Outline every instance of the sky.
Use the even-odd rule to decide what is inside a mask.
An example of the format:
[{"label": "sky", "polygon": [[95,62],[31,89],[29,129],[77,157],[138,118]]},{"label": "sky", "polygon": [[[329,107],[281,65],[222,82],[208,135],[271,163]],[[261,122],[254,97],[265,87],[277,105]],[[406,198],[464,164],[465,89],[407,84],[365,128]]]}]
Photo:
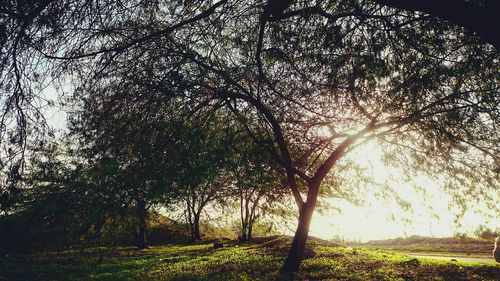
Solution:
[{"label": "sky", "polygon": [[[442,190],[440,183],[423,176],[417,176],[413,181],[426,192],[417,192],[412,188],[412,184],[403,182],[396,183],[396,189],[400,196],[412,202],[412,209],[404,212],[393,199],[382,200],[369,192],[363,195],[369,205],[360,207],[345,201],[331,198],[326,200],[330,205],[340,208],[342,212],[332,210],[322,214],[316,213],[313,218],[310,229],[310,235],[325,239],[332,239],[338,237],[350,240],[364,242],[371,240],[388,239],[416,235],[434,237],[450,237],[457,233],[472,233],[481,225],[494,229],[500,228],[500,218],[498,214],[488,213],[487,207],[477,205],[474,209],[466,210],[465,215],[459,220],[460,226],[455,221],[458,210],[454,205],[450,196]],[[398,172],[393,168],[385,167],[381,160],[382,152],[374,143],[367,143],[357,154],[364,161],[368,160],[373,168],[371,172],[376,181],[381,182],[389,178],[394,179]]]},{"label": "sky", "polygon": [[[462,226],[458,228],[454,222],[454,214],[447,206],[449,201],[443,193],[441,199],[434,198],[435,201],[441,201],[433,207],[439,212],[439,217],[435,217],[433,212],[423,208],[419,209],[415,209],[411,212],[405,213],[389,202],[377,201],[373,201],[371,206],[363,207],[358,207],[347,202],[339,202],[331,201],[342,209],[342,213],[332,211],[324,214],[316,213],[313,218],[310,235],[325,239],[334,239],[338,237],[353,241],[365,242],[371,240],[375,240],[388,239],[400,237],[408,237],[414,235],[437,237],[449,237],[459,232],[473,232],[481,224],[485,224],[492,228],[500,227],[498,225],[487,221],[482,217],[471,212],[467,213],[461,220]],[[397,217],[411,217],[411,222],[407,222]],[[392,213],[396,217],[393,219],[389,218]]]}]

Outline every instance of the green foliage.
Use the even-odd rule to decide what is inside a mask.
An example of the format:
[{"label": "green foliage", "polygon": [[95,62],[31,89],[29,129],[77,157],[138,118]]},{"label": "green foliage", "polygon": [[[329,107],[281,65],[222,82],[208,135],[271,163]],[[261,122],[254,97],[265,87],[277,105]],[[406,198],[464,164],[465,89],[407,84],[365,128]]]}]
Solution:
[{"label": "green foliage", "polygon": [[[33,251],[40,249],[87,245],[94,242],[100,237],[100,233],[108,231],[108,237],[112,233],[120,233],[120,228],[112,225],[118,215],[109,209],[114,202],[106,202],[100,197],[105,195],[98,193],[96,188],[88,180],[85,168],[66,150],[52,143],[34,153],[30,173],[25,175],[23,179],[22,200],[18,201],[18,211],[10,215],[2,217],[0,231],[6,243],[2,243],[2,251]],[[127,225],[121,222],[120,226]]]}]

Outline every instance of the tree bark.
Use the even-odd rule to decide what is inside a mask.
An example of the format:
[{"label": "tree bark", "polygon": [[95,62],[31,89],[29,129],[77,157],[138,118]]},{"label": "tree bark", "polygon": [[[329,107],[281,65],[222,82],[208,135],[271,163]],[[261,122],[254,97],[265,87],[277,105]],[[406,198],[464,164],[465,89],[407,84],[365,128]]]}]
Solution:
[{"label": "tree bark", "polygon": [[300,211],[298,221],[298,225],[291,246],[289,253],[281,270],[282,273],[291,273],[298,272],[300,264],[304,256],[305,248],[308,237],[309,228],[311,221],[312,215],[314,211],[315,205],[316,200],[312,200],[315,202],[306,202],[303,207]]},{"label": "tree bark", "polygon": [[241,242],[245,242],[249,240],[247,235],[248,231],[249,221],[249,202],[250,200],[248,196],[245,191],[240,191],[240,208],[241,228],[241,235],[240,240]]},{"label": "tree bark", "polygon": [[246,230],[242,230],[245,232],[242,232],[242,234],[240,238],[240,242],[245,242],[249,240],[247,236],[247,234]]},{"label": "tree bark", "polygon": [[192,237],[193,241],[199,241],[201,240],[200,227],[200,214],[195,214],[194,221]]},{"label": "tree bark", "polygon": [[137,200],[137,205],[136,214],[138,222],[137,231],[135,234],[135,239],[136,245],[139,249],[143,249],[147,248],[146,235],[146,219],[147,213],[145,205],[145,201],[140,200],[138,202]]},{"label": "tree bark", "polygon": [[[195,242],[201,240],[200,229],[199,225],[201,212],[201,208],[196,209],[196,199],[194,191],[193,191],[190,196],[188,196],[186,200],[187,206],[187,220],[189,225],[190,235],[190,240],[191,242]],[[188,198],[191,197],[193,198]]]},{"label": "tree bark", "polygon": [[255,210],[258,204],[258,200],[256,200],[255,202],[254,200],[252,207],[251,206],[251,211],[248,217],[247,224],[247,239],[249,242],[252,238],[253,225],[254,225],[256,218],[255,214]]},{"label": "tree bark", "polygon": [[244,221],[242,221],[241,231],[241,235],[240,240],[242,242],[244,242],[248,241],[248,237],[247,234],[248,230],[248,226],[246,222]]},{"label": "tree bark", "polygon": [[250,222],[248,226],[247,235],[246,234],[247,238],[246,236],[247,241],[248,241],[252,240],[253,236],[252,238],[253,222]]}]

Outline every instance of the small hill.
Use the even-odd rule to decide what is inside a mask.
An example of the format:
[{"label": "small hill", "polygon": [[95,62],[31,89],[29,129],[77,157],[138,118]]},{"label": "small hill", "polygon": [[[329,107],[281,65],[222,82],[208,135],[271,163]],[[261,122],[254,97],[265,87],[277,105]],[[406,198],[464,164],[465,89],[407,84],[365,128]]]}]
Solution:
[{"label": "small hill", "polygon": [[489,240],[466,237],[462,238],[452,237],[435,238],[415,235],[405,238],[400,238],[380,240],[373,240],[360,244],[367,247],[376,248],[391,249],[403,251],[430,252],[441,252],[464,253],[491,253],[494,243],[493,239]]}]

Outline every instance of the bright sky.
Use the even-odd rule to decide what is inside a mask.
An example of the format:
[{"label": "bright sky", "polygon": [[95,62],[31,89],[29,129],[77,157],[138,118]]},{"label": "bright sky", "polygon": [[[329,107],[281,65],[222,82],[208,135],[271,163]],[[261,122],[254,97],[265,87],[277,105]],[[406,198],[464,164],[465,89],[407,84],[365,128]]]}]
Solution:
[{"label": "bright sky", "polygon": [[[340,208],[343,212],[331,211],[322,214],[316,213],[313,218],[310,235],[316,236],[325,239],[331,239],[337,236],[352,240],[366,241],[401,237],[416,235],[438,237],[452,236],[458,232],[473,232],[481,224],[493,229],[500,228],[500,217],[496,214],[490,214],[495,220],[488,220],[485,215],[476,214],[474,210],[468,210],[460,222],[462,226],[458,227],[454,221],[457,210],[449,207],[452,198],[440,189],[440,184],[422,176],[415,179],[416,184],[425,189],[425,199],[422,193],[417,192],[408,184],[402,182],[397,186],[398,194],[402,197],[410,200],[413,204],[412,210],[408,212],[402,211],[395,201],[379,199],[367,192],[365,199],[369,202],[369,206],[359,207],[345,201],[333,199],[328,200],[329,204]],[[381,161],[381,151],[373,144],[368,144],[357,152],[364,159],[368,158],[374,168],[372,172],[377,181],[382,182],[397,171],[385,167]],[[485,208],[477,208],[484,212]],[[391,215],[396,219],[390,219]],[[406,222],[404,218],[411,220]]]},{"label": "bright sky", "polygon": [[[439,219],[433,217],[433,213],[424,209],[414,210],[415,215],[412,216],[399,210],[396,206],[383,202],[378,201],[368,207],[358,207],[346,202],[336,202],[337,206],[341,206],[344,211],[340,214],[336,212],[330,212],[326,214],[317,214],[314,216],[311,228],[311,235],[326,239],[331,239],[337,236],[350,240],[365,242],[369,240],[375,240],[402,237],[416,235],[436,237],[453,236],[457,229],[453,222],[453,216],[449,211],[445,200],[439,207],[442,212]],[[468,215],[465,230],[473,231],[478,226],[478,222],[483,220],[479,217]],[[412,222],[406,222],[401,219],[397,219],[398,216],[412,218]],[[396,216],[396,219],[388,219],[392,215]]]},{"label": "bright sky", "polygon": [[50,128],[54,129],[56,134],[61,131],[65,131],[67,127],[67,114],[57,103],[58,103],[56,98],[50,95],[49,95],[45,97],[49,100],[55,101],[56,105],[54,106],[49,106],[42,108],[42,112],[45,117]]}]

